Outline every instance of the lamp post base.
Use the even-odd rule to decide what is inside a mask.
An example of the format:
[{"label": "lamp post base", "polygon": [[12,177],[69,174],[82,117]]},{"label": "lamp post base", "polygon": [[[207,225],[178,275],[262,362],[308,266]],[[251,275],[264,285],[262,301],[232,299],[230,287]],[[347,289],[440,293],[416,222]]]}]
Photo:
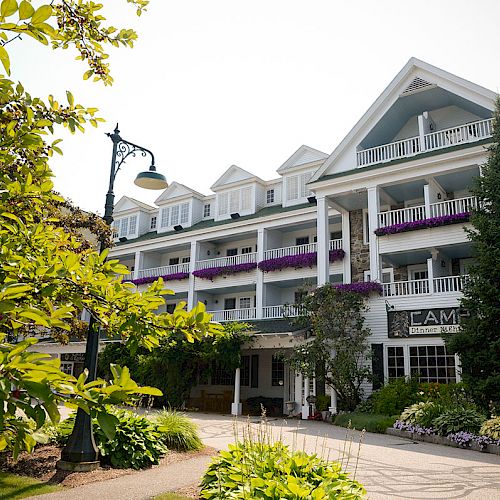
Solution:
[{"label": "lamp post base", "polygon": [[91,462],[71,462],[60,460],[56,464],[56,468],[59,470],[74,472],[87,472],[92,471],[98,469],[100,465],[99,461]]}]

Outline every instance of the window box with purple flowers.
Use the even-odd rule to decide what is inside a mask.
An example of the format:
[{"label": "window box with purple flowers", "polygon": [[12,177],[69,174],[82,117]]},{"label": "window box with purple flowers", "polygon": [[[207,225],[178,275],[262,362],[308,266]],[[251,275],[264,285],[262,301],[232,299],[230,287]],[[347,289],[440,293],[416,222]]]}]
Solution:
[{"label": "window box with purple flowers", "polygon": [[469,211],[457,214],[434,217],[410,222],[400,223],[376,229],[375,234],[379,236],[394,234],[427,228],[438,227],[453,224],[463,223],[469,221],[470,215]]},{"label": "window box with purple flowers", "polygon": [[340,284],[332,285],[336,288],[341,291],[358,293],[364,295],[368,295],[372,293],[376,293],[381,295],[383,291],[383,287],[379,282],[373,281],[368,281],[366,282],[361,282],[344,284]]},{"label": "window box with purple flowers", "polygon": [[173,281],[184,280],[189,278],[189,273],[185,272],[180,272],[161,276],[145,277],[131,280],[129,281],[138,286],[141,285],[151,283],[157,281],[161,277],[165,281]]},{"label": "window box with purple flowers", "polygon": [[[308,252],[310,253],[305,253],[263,260],[258,265],[259,269],[264,272],[281,271],[282,269],[291,268],[297,269],[307,267],[312,267],[317,265],[317,252]],[[345,252],[342,249],[329,250],[329,261],[333,262],[344,259]]]},{"label": "window box with purple flowers", "polygon": [[243,272],[249,272],[257,268],[257,263],[244,263],[232,265],[212,267],[193,271],[193,275],[198,278],[203,279],[209,280],[213,281],[214,278],[222,276],[231,275]]}]

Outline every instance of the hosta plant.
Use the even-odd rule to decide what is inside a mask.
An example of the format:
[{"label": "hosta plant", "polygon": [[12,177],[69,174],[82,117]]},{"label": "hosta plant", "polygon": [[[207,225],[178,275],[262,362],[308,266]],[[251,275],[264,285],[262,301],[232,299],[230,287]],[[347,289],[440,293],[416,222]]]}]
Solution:
[{"label": "hosta plant", "polygon": [[478,432],[484,420],[483,414],[482,415],[472,408],[457,407],[452,409],[447,410],[433,420],[433,426],[438,434],[445,436],[452,433],[456,433],[460,431],[466,431],[474,433]]},{"label": "hosta plant", "polygon": [[405,409],[400,416],[399,420],[405,423],[412,424],[418,424],[424,427],[429,427],[433,421],[442,411],[441,405],[431,401],[417,403],[410,406]]},{"label": "hosta plant", "polygon": [[494,440],[500,440],[500,417],[494,417],[485,421],[482,425],[479,433],[483,436],[486,436]]},{"label": "hosta plant", "polygon": [[279,441],[274,443],[245,441],[229,446],[229,450],[220,452],[210,465],[202,480],[201,499],[247,499],[251,498],[270,499],[291,499],[298,498],[315,500],[338,499],[359,499],[364,497],[365,493],[363,486],[341,470],[341,465],[337,462],[328,462],[314,455],[309,455],[301,451],[292,452]]}]

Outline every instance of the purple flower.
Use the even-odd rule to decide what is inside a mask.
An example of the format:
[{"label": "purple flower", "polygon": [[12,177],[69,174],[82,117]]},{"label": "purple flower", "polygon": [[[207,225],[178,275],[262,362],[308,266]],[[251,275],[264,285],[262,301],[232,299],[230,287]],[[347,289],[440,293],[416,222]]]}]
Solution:
[{"label": "purple flower", "polygon": [[346,284],[342,284],[332,285],[336,288],[341,291],[352,292],[359,293],[363,295],[367,295],[373,292],[380,294],[382,294],[383,289],[381,284],[377,282],[373,281],[369,281],[365,282],[362,282]]},{"label": "purple flower", "polygon": [[461,213],[436,217],[398,224],[395,224],[374,230],[376,235],[381,236],[388,234],[392,234],[416,230],[426,228],[435,227],[469,221],[470,213],[468,212]]},{"label": "purple flower", "polygon": [[127,280],[138,286],[139,285],[155,282],[160,276],[165,281],[172,281],[188,279],[190,274],[186,272],[177,272],[179,273],[174,273],[166,275],[157,276],[140,278],[131,280]]},{"label": "purple flower", "polygon": [[233,265],[212,267],[193,271],[193,275],[198,278],[202,279],[213,280],[214,278],[219,276],[230,275],[242,272],[248,272],[253,270],[257,268],[257,263],[242,263]]},{"label": "purple flower", "polygon": [[393,426],[393,428],[404,431],[408,431],[408,432],[420,435],[432,435],[436,433],[432,427],[426,428],[428,427],[423,427],[417,424],[406,423],[397,419]]},{"label": "purple flower", "polygon": [[[307,267],[312,267],[317,265],[317,252],[308,252],[299,254],[280,257],[271,259],[267,259],[259,262],[258,267],[262,272],[270,272],[280,270],[287,268],[293,268],[297,269]],[[337,260],[340,260],[344,257],[345,253],[342,249],[329,250],[329,262],[333,262]]]}]

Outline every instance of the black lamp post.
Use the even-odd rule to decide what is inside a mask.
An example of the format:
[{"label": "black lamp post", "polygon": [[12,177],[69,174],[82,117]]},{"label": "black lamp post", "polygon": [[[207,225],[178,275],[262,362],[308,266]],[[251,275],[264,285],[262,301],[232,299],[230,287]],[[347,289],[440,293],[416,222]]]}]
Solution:
[{"label": "black lamp post", "polygon": [[[165,176],[156,171],[154,156],[151,151],[121,138],[119,132],[118,123],[113,133],[105,134],[112,140],[113,145],[109,185],[105,203],[104,221],[109,225],[113,222],[114,194],[114,182],[117,174],[125,160],[130,156],[134,156],[138,153],[145,157],[148,153],[151,157],[151,165],[148,171],[139,173],[134,182],[139,187],[158,190],[168,187]],[[63,470],[82,471],[92,470],[98,467],[98,451],[95,443],[90,416],[83,409],[78,409],[73,431],[66,445],[62,451],[61,459],[58,463],[58,468]],[[84,366],[88,371],[87,382],[95,381],[96,377],[97,362],[99,343],[99,324],[91,314],[88,330],[84,362]],[[105,242],[101,242],[100,253],[106,248]]]}]

